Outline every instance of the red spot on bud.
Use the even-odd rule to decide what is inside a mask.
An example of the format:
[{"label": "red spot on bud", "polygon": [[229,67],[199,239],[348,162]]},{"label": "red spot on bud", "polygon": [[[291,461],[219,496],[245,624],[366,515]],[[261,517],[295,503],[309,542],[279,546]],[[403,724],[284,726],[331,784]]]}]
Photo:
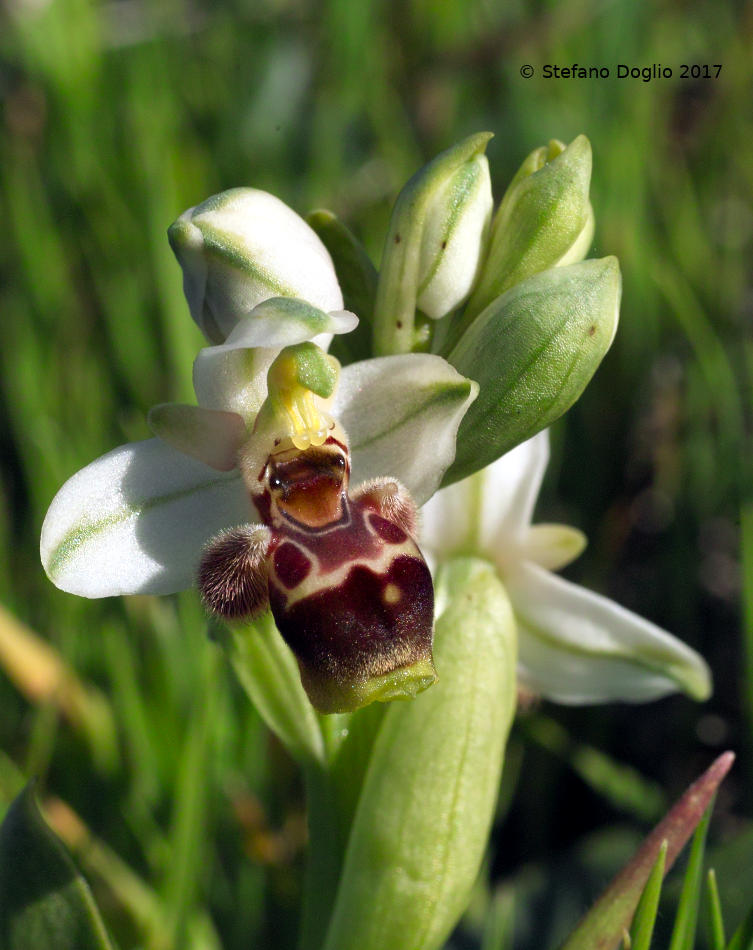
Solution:
[{"label": "red spot on bud", "polygon": [[376,534],[384,541],[389,544],[400,544],[406,541],[407,535],[397,524],[374,513],[369,513],[369,524]]},{"label": "red spot on bud", "polygon": [[276,575],[284,586],[289,589],[293,589],[307,577],[311,569],[312,565],[309,559],[299,547],[286,541],[274,551],[274,567]]}]

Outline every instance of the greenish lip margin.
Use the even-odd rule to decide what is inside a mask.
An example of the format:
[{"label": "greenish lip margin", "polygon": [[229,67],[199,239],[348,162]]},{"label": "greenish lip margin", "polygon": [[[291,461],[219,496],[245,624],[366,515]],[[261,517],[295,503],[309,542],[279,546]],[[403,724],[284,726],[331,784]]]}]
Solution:
[{"label": "greenish lip margin", "polygon": [[464,391],[463,399],[467,399],[471,393],[473,384],[469,379],[461,383],[438,384],[423,391],[431,393],[430,397],[423,401],[418,408],[402,417],[398,423],[375,434],[366,441],[352,442],[351,451],[357,451],[369,446],[388,436],[391,432],[415,418],[430,408],[462,402],[459,396],[460,392]]},{"label": "greenish lip margin", "polygon": [[[544,631],[541,627],[530,622],[518,608],[513,600],[514,612],[521,628],[521,634],[533,636],[553,648],[571,654],[602,659],[618,663],[623,663],[647,669],[677,684],[691,697],[702,702],[711,695],[710,684],[701,681],[698,675],[686,676],[679,671],[677,662],[673,660],[667,665],[661,665],[661,652],[649,649],[647,657],[638,657],[634,654],[611,652],[568,643],[565,647],[562,641]],[[650,662],[653,655],[656,659]],[[697,688],[703,685],[703,689]]]},{"label": "greenish lip margin", "polygon": [[119,512],[95,522],[81,525],[70,531],[57,545],[51,554],[47,568],[48,576],[54,580],[60,568],[74,555],[76,551],[101,532],[120,524],[132,517],[159,505],[166,505],[191,495],[240,478],[240,474],[236,471],[228,475],[219,477],[197,487],[187,488],[137,504],[125,507]]},{"label": "greenish lip margin", "polygon": [[223,264],[230,263],[253,279],[258,281],[273,292],[274,296],[297,298],[299,295],[294,289],[283,284],[274,278],[269,272],[258,266],[249,259],[248,252],[236,241],[206,222],[201,222],[199,229],[203,237],[205,249],[209,255],[219,258]]}]

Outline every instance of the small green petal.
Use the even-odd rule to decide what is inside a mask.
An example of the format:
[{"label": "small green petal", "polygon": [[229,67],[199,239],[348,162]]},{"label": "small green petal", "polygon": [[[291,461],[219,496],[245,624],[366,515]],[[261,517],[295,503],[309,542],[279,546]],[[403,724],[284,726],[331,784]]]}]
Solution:
[{"label": "small green petal", "polygon": [[521,556],[548,570],[556,571],[568,565],[581,554],[587,545],[587,537],[579,530],[567,525],[541,523],[530,527],[521,547]]}]

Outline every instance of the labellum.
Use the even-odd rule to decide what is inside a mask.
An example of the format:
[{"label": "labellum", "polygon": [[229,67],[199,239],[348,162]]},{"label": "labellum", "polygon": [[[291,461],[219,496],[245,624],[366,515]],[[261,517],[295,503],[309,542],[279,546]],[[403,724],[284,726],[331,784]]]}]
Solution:
[{"label": "labellum", "polygon": [[[394,479],[380,478],[349,491],[350,460],[348,442],[342,427],[326,413],[324,400],[333,392],[337,374],[317,392],[300,383],[302,362],[295,346],[282,352],[269,372],[269,396],[248,443],[240,449],[239,466],[264,526],[245,526],[222,533],[205,548],[199,571],[199,586],[206,606],[228,620],[251,619],[270,606],[277,626],[298,660],[303,684],[313,704],[322,712],[347,712],[373,701],[412,697],[436,680],[432,658],[433,590],[431,575],[416,542],[416,507],[406,489]],[[319,351],[322,361],[336,362]],[[310,363],[304,376],[311,383]]]}]

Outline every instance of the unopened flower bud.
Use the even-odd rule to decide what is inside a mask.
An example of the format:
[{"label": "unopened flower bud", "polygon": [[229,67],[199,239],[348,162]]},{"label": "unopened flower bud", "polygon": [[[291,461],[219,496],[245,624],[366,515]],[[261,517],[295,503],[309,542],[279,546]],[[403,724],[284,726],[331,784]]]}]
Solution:
[{"label": "unopened flower bud", "polygon": [[181,215],[168,230],[170,244],[183,270],[185,293],[193,319],[211,343],[223,343],[240,319],[262,302],[273,297],[298,297],[326,312],[343,310],[343,299],[330,256],[320,239],[304,220],[273,195],[252,188],[235,188],[212,197]]},{"label": "unopened flower bud", "polygon": [[514,285],[543,270],[580,261],[588,251],[593,237],[594,220],[589,198],[589,190],[592,160],[590,142],[581,134],[568,146],[555,140],[531,153],[516,174],[503,198],[492,225],[488,254],[483,264],[478,283],[467,308],[464,321],[466,325],[494,299]]},{"label": "unopened flower bud", "polygon": [[484,153],[490,134],[480,132],[442,153],[410,179],[396,201],[384,250],[375,306],[375,344],[378,352],[407,352],[414,347],[414,322],[416,307],[433,319],[444,317],[466,300],[474,284],[485,249],[492,206],[492,198],[488,162]]},{"label": "unopened flower bud", "polygon": [[460,305],[468,296],[477,275],[490,220],[493,203],[488,161],[484,154],[476,154],[472,159],[464,163],[448,178],[437,186],[426,213],[421,243],[417,307],[432,319],[440,319]]}]

